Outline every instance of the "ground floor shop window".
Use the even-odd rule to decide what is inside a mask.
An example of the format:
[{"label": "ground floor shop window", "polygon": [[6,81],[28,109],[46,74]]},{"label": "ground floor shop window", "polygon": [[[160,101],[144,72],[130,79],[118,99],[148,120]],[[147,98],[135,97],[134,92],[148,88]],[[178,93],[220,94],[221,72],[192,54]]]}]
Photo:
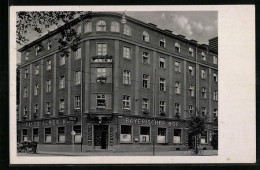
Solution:
[{"label": "ground floor shop window", "polygon": [[158,128],[157,143],[166,143],[166,128]]},{"label": "ground floor shop window", "polygon": [[132,126],[126,125],[121,125],[120,141],[121,142],[132,142]]},{"label": "ground floor shop window", "polygon": [[45,134],[44,142],[47,143],[51,143],[51,128],[45,128],[44,136]]},{"label": "ground floor shop window", "polygon": [[75,133],[73,141],[76,143],[80,143],[81,141],[81,125],[75,125],[77,126],[73,126],[73,131],[75,131]]},{"label": "ground floor shop window", "polygon": [[201,144],[207,144],[208,142],[208,135],[206,131],[205,133],[201,134]]},{"label": "ground floor shop window", "polygon": [[145,143],[150,142],[150,127],[140,127],[140,141],[141,143]]},{"label": "ground floor shop window", "polygon": [[181,143],[181,129],[174,129],[173,143]]},{"label": "ground floor shop window", "polygon": [[23,141],[27,141],[28,139],[28,130],[27,129],[23,129],[22,132],[22,139]]},{"label": "ground floor shop window", "polygon": [[39,132],[38,128],[34,128],[33,131],[33,141],[38,142],[39,142]]},{"label": "ground floor shop window", "polygon": [[65,127],[58,127],[58,135],[57,142],[60,143],[65,143]]}]

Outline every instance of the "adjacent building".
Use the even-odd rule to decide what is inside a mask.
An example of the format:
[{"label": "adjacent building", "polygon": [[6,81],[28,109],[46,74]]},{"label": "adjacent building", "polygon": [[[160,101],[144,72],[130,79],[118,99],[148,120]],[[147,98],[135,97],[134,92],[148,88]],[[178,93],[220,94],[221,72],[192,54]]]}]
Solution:
[{"label": "adjacent building", "polygon": [[200,135],[199,143],[206,149],[216,148],[212,141],[217,138],[218,127],[217,123],[218,107],[218,54],[216,48],[205,45],[198,44],[196,40],[188,40],[182,35],[175,35],[169,30],[163,30],[151,23],[146,23],[119,13],[103,12],[94,12],[87,16],[73,21],[75,29],[82,37],[76,51],[71,51],[67,57],[58,48],[61,35],[58,29],[21,48],[20,85],[20,98],[18,128],[17,132],[21,141],[31,140],[39,142],[39,147],[51,150],[71,150],[72,143],[76,150],[88,151],[104,149],[118,151],[151,151],[153,146],[158,150],[183,150],[191,146],[193,141],[187,130],[187,120],[190,114],[198,110],[208,117],[207,133]]}]

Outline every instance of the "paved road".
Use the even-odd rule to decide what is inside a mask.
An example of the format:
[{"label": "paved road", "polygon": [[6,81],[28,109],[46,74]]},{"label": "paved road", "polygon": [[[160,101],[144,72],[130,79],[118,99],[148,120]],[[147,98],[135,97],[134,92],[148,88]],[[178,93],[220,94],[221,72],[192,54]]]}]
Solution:
[{"label": "paved road", "polygon": [[[111,151],[107,152],[48,152],[40,151],[36,154],[28,153],[19,153],[16,155],[21,156],[153,156],[153,153],[151,152],[115,152]],[[218,152],[217,150],[204,150],[204,151],[203,155],[192,155],[191,152],[192,151],[171,151],[159,152],[155,152],[155,156],[213,156],[217,156]]]}]

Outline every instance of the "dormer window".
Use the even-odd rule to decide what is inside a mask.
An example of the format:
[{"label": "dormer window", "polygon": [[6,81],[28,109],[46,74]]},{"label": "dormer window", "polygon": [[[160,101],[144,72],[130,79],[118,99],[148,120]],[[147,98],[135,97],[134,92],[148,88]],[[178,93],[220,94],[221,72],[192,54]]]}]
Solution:
[{"label": "dormer window", "polygon": [[52,42],[50,41],[49,40],[47,44],[47,48],[49,51],[52,47]]},{"label": "dormer window", "polygon": [[190,47],[189,50],[189,54],[192,58],[194,55],[194,49]]},{"label": "dormer window", "polygon": [[120,32],[120,26],[118,22],[114,21],[111,23],[111,32]]},{"label": "dormer window", "polygon": [[175,45],[175,52],[178,52],[179,54],[180,50],[180,44],[176,42]]},{"label": "dormer window", "polygon": [[106,22],[104,20],[100,20],[99,22],[98,20],[96,27],[96,31],[106,31]]},{"label": "dormer window", "polygon": [[131,35],[131,29],[128,25],[124,25],[124,35],[132,36]]},{"label": "dormer window", "polygon": [[84,27],[84,31],[85,33],[92,32],[92,23],[90,22],[86,22]]},{"label": "dormer window", "polygon": [[161,47],[165,47],[166,43],[164,38],[161,37],[160,39],[159,46]]},{"label": "dormer window", "polygon": [[144,30],[142,37],[143,41],[148,42],[149,42],[149,34],[145,31]]},{"label": "dormer window", "polygon": [[206,61],[206,55],[203,51],[201,54],[201,59],[204,61]]}]

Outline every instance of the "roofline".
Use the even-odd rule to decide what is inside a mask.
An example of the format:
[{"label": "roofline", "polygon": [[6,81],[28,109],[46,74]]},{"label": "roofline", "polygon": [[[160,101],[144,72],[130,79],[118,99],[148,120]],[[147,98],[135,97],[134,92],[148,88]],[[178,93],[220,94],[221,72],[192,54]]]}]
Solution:
[{"label": "roofline", "polygon": [[[115,12],[91,12],[89,15],[89,13],[81,17],[79,17],[67,23],[52,31],[39,38],[24,46],[17,50],[17,51],[21,52],[30,47],[31,47],[39,42],[40,42],[59,32],[61,32],[59,31],[67,25],[67,24],[76,23],[82,20],[92,16],[107,15],[109,15],[121,17],[122,15],[121,13]],[[189,40],[185,38],[181,38],[176,35],[172,33],[169,33],[169,31],[161,29],[157,27],[151,25],[140,20],[133,18],[129,16],[125,16],[127,20],[129,20],[138,24],[149,28],[153,30],[159,31],[159,32],[174,38],[179,40],[193,45],[198,47],[202,47],[202,44],[199,44],[191,41],[193,39]],[[216,37],[215,37],[211,39],[218,38]]]}]

